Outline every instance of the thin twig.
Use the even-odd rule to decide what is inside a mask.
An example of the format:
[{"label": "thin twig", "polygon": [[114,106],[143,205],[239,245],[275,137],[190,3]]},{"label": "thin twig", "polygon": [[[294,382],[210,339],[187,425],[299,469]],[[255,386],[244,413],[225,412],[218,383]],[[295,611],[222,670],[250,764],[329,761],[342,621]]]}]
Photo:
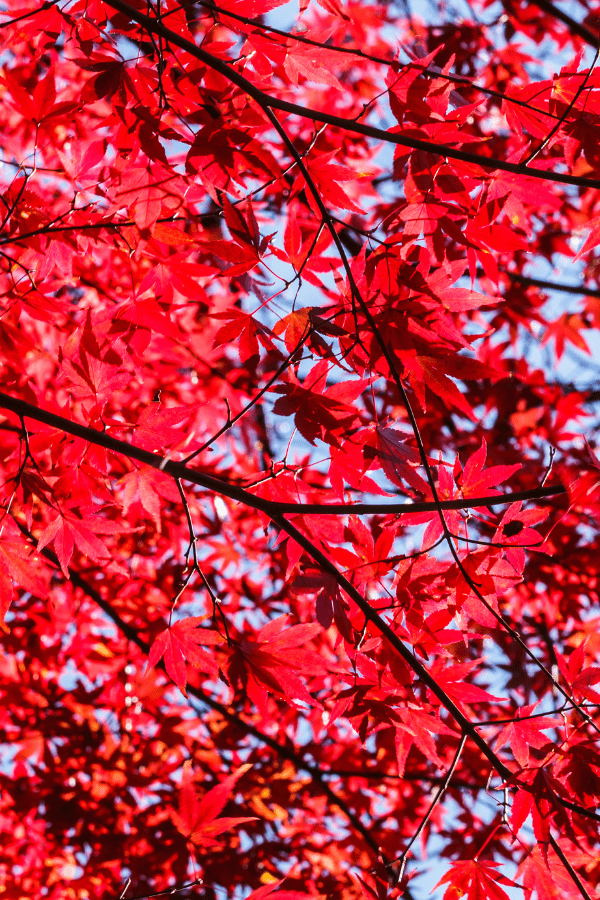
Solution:
[{"label": "thin twig", "polygon": [[428,809],[404,850],[392,863],[388,864],[390,871],[390,876],[394,876],[394,884],[401,882],[404,872],[409,852],[412,846],[424,829],[434,810],[441,800],[449,785],[453,773],[458,763],[468,737],[463,733],[451,764],[442,781]]}]

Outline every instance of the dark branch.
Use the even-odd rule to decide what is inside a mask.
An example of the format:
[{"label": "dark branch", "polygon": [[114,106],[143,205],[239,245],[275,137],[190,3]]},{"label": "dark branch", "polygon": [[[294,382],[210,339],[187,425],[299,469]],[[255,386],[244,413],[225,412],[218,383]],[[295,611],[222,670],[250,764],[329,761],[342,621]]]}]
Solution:
[{"label": "dark branch", "polygon": [[532,3],[546,13],[552,16],[567,25],[571,33],[583,38],[589,45],[595,48],[598,46],[598,37],[585,26],[578,22],[569,15],[557,7],[549,0],[532,0]]},{"label": "dark branch", "polygon": [[414,149],[428,152],[442,158],[450,158],[473,164],[489,170],[500,170],[554,182],[596,189],[600,189],[600,180],[580,177],[537,169],[455,149],[449,146],[409,137],[398,132],[391,132],[322,111],[308,108],[268,95],[243,76],[230,64],[216,57],[167,28],[160,22],[134,9],[122,0],[106,0],[106,5],[128,16],[153,34],[159,35],[188,53],[222,75],[251,97],[263,110],[274,109],[338,127],[344,130]]},{"label": "dark branch", "polygon": [[[545,289],[554,290],[560,292],[593,297],[600,298],[600,290],[591,288],[584,285],[568,285],[563,283],[533,278],[525,276],[515,272],[504,272],[504,274],[513,282]],[[477,276],[480,278],[486,275],[482,269],[477,269]]]},{"label": "dark branch", "polygon": [[41,409],[22,400],[0,393],[0,407],[11,411],[20,417],[27,417],[124,456],[165,472],[173,477],[199,486],[243,503],[268,515],[282,515],[290,512],[312,514],[403,514],[437,510],[441,504],[441,509],[462,509],[494,506],[510,503],[520,500],[535,499],[565,493],[565,489],[559,485],[501,495],[448,501],[416,503],[382,504],[333,504],[329,505],[309,504],[291,504],[266,500],[252,494],[238,486],[187,467],[184,463],[171,460],[111,436],[105,433],[74,422],[56,414]]},{"label": "dark branch", "polygon": [[[398,65],[398,69],[406,69],[410,67],[422,70],[423,75],[452,82],[496,98],[504,102],[515,104],[551,119],[560,119],[557,115],[548,111],[539,109],[526,102],[486,86],[480,85],[466,77],[421,65],[418,60],[412,60],[407,64],[401,64],[396,60],[382,57],[365,52],[359,48],[347,47],[321,42],[296,33],[291,33],[259,21],[222,8],[215,4],[202,0],[198,0],[199,4],[212,11],[221,14],[224,18],[239,22],[268,34],[272,33],[290,40],[323,49],[364,59],[374,63],[387,66]],[[164,21],[166,15],[162,17]]]}]

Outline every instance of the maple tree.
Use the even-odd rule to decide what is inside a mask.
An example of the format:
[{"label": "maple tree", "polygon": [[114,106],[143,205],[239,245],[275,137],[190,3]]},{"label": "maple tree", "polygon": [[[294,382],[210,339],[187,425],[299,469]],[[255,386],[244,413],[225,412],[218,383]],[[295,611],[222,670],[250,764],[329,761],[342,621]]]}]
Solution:
[{"label": "maple tree", "polygon": [[432,5],[428,12],[373,0],[299,0],[288,28],[273,16],[283,0],[48,0],[30,5],[4,0],[1,18],[0,604],[3,624],[0,669],[0,891],[8,898],[140,898],[162,894],[283,900],[419,897],[472,898],[597,898],[600,878],[600,532],[600,462],[596,450],[598,368],[591,358],[600,325],[600,140],[599,3],[583,0],[571,15],[549,1]]}]

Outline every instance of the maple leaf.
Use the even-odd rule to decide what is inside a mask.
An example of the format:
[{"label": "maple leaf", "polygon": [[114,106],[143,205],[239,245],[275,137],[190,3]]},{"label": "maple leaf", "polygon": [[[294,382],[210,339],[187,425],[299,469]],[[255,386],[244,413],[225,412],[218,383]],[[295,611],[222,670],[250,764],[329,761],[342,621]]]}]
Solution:
[{"label": "maple leaf", "polygon": [[75,545],[81,553],[93,560],[107,563],[110,559],[110,554],[105,544],[94,534],[104,528],[109,534],[119,530],[119,526],[107,520],[102,521],[97,518],[91,517],[79,518],[72,512],[68,512],[56,516],[41,533],[38,538],[38,547],[39,551],[52,542],[64,576],[69,577],[68,569]]},{"label": "maple leaf", "polygon": [[589,230],[588,236],[578,251],[574,258],[574,262],[578,261],[584,254],[597,245],[600,241],[600,215],[591,219],[586,223]]},{"label": "maple leaf", "polygon": [[548,843],[550,838],[552,825],[561,828],[569,835],[573,835],[569,812],[560,802],[561,797],[568,799],[564,785],[542,768],[534,768],[520,773],[518,779],[518,790],[513,800],[511,812],[511,823],[516,835],[521,830],[529,814],[531,815],[535,837],[539,842]]},{"label": "maple leaf", "polygon": [[456,385],[448,376],[463,377],[451,361],[428,356],[417,356],[401,353],[399,357],[414,377],[411,383],[422,406],[426,408],[425,391],[425,385],[443,401],[452,407],[458,409],[470,419],[474,419],[473,411]]},{"label": "maple leaf", "polygon": [[152,236],[154,239],[162,242],[174,247],[180,247],[183,245],[193,245],[197,243],[197,239],[172,225],[165,223],[158,222],[151,228]]},{"label": "maple leaf", "polygon": [[531,546],[540,546],[543,541],[538,531],[531,527],[547,517],[547,511],[536,509],[522,510],[522,502],[517,502],[508,507],[501,520],[493,539],[504,546],[505,556],[514,567],[517,572],[523,572],[526,560],[524,547]]},{"label": "maple leaf", "polygon": [[593,743],[581,737],[578,741],[572,740],[565,755],[555,768],[555,774],[565,777],[573,796],[580,798],[588,806],[593,805],[600,792],[600,755]]},{"label": "maple leaf", "polygon": [[259,344],[270,349],[272,345],[271,338],[271,330],[252,315],[244,313],[236,309],[232,309],[221,313],[212,313],[215,318],[228,320],[227,324],[221,327],[214,336],[214,345],[218,347],[238,337],[239,356],[243,362],[249,364],[253,361],[257,361],[259,357]]},{"label": "maple leaf", "polygon": [[[565,898],[572,900],[581,897],[581,893],[575,885],[554,851],[550,847],[546,852],[539,846],[534,846],[517,869],[517,876],[521,879],[525,900],[530,900],[534,890],[539,900],[561,900]],[[571,842],[559,841],[562,851],[573,865],[577,866],[580,861],[576,859]],[[583,884],[590,897],[597,897],[597,892],[588,881],[582,879]],[[587,854],[579,853],[581,861],[589,862],[589,856],[586,860]]]},{"label": "maple leaf", "polygon": [[365,384],[362,380],[339,382],[327,388],[324,386],[329,364],[324,360],[315,365],[303,384],[299,384],[291,375],[289,383],[276,386],[272,390],[281,395],[274,404],[273,410],[275,414],[285,416],[294,415],[296,427],[305,438],[312,443],[318,438],[333,444],[337,443],[336,431],[340,433],[348,430],[357,418],[357,411],[351,404],[364,390]]},{"label": "maple leaf", "polygon": [[167,449],[180,442],[186,436],[174,427],[187,420],[194,411],[191,407],[165,407],[159,403],[154,403],[147,406],[140,415],[135,426],[133,441],[137,445],[164,455]]},{"label": "maple leaf", "polygon": [[161,498],[165,498],[173,502],[181,503],[181,498],[172,478],[154,468],[147,466],[139,466],[119,479],[123,489],[122,503],[124,512],[127,514],[133,502],[137,499],[145,510],[154,521],[157,531],[161,532]]},{"label": "maple leaf", "polygon": [[472,290],[461,288],[448,288],[438,292],[438,296],[443,306],[452,312],[462,312],[487,306],[495,305],[499,300],[496,298],[492,298]]},{"label": "maple leaf", "polygon": [[400,487],[405,488],[403,481],[419,492],[427,496],[432,493],[427,482],[415,471],[415,467],[420,464],[421,458],[418,451],[401,440],[401,435],[393,429],[377,426],[375,430],[378,444],[377,457],[390,481]]},{"label": "maple leaf", "polygon": [[412,743],[421,751],[426,758],[435,760],[438,765],[443,765],[431,734],[442,734],[455,736],[456,732],[437,717],[411,706],[411,708],[403,709],[399,711],[401,722],[396,728],[395,742],[396,746],[396,754],[399,775],[403,774],[409,750]]},{"label": "maple leaf", "polygon": [[436,885],[436,888],[443,884],[448,884],[444,894],[444,900],[458,900],[464,896],[469,900],[509,900],[508,894],[501,888],[499,884],[516,887],[516,883],[502,875],[497,871],[499,864],[494,862],[473,860],[460,860],[453,863],[450,871],[444,875]]},{"label": "maple leaf", "polygon": [[[154,298],[146,297],[135,297],[123,303],[115,316],[115,325],[120,320],[125,323],[131,323],[137,330],[137,340],[146,344],[150,338],[150,332],[165,335],[177,340],[180,336],[177,328],[165,313],[165,309]],[[161,282],[161,267],[156,267],[146,277],[140,287],[140,293],[146,292],[150,288],[157,289]],[[143,330],[148,330],[148,338],[143,338]],[[169,280],[173,281],[172,273]]]},{"label": "maple leaf", "polygon": [[501,698],[496,697],[477,685],[466,681],[465,676],[470,673],[480,664],[481,660],[474,660],[466,663],[444,666],[439,658],[429,670],[438,684],[443,685],[444,689],[458,704],[465,703],[478,703],[493,701],[502,702]]},{"label": "maple leaf", "polygon": [[87,83],[84,95],[86,99],[111,97],[118,92],[122,100],[126,99],[125,87],[126,81],[126,71],[123,61],[111,59],[102,59],[95,53],[92,61],[88,62],[78,61],[80,67],[97,74]]},{"label": "maple leaf", "polygon": [[521,468],[521,464],[495,466],[485,469],[485,463],[487,456],[487,444],[483,436],[480,448],[469,458],[464,467],[460,485],[463,496],[468,497],[499,494],[499,492],[490,489],[495,485],[500,484]]},{"label": "maple leaf", "polygon": [[217,679],[219,675],[219,665],[215,658],[201,648],[205,645],[215,646],[223,643],[225,639],[219,633],[212,630],[200,627],[207,617],[185,617],[162,631],[155,639],[150,649],[148,660],[148,668],[154,668],[163,657],[166,671],[185,696],[186,694],[186,661],[206,674],[212,679]]},{"label": "maple leaf", "polygon": [[572,344],[578,349],[591,356],[591,351],[586,340],[580,332],[587,327],[582,316],[578,314],[565,313],[552,322],[547,325],[544,335],[543,342],[546,343],[552,339],[555,339],[556,349],[556,356],[558,360],[563,356],[565,345],[568,342]]},{"label": "maple leaf", "polygon": [[63,359],[62,372],[64,377],[68,379],[71,391],[75,396],[83,398],[92,397],[98,400],[106,399],[113,392],[127,384],[130,379],[129,373],[121,371],[121,360],[117,358],[110,351],[102,356],[89,353],[82,349],[78,361]]},{"label": "maple leaf", "polygon": [[120,203],[126,203],[129,207],[134,220],[139,228],[150,234],[150,230],[155,224],[161,213],[164,193],[160,186],[161,178],[158,170],[149,166],[128,167],[121,175],[120,189],[118,195]]},{"label": "maple leaf", "polygon": [[540,900],[556,900],[563,896],[555,881],[556,865],[554,866],[555,872],[551,873],[548,861],[536,846],[519,868],[518,873],[523,881],[524,896],[528,898],[535,891]]},{"label": "maple leaf", "polygon": [[387,900],[388,894],[388,888],[390,880],[390,873],[386,870],[384,878],[375,878],[371,874],[371,879],[374,883],[373,887],[364,879],[359,876],[354,876],[360,886],[361,892],[364,900]]},{"label": "maple leaf", "polygon": [[0,623],[3,623],[13,597],[13,580],[35,596],[45,598],[48,593],[48,586],[40,574],[39,558],[34,549],[24,544],[23,540],[17,540],[15,534],[15,539],[4,537],[0,542]]},{"label": "maple leaf", "polygon": [[568,492],[569,498],[569,509],[578,504],[592,507],[600,497],[600,460],[585,439],[582,455],[586,470],[564,465],[558,467],[558,472]]},{"label": "maple leaf", "polygon": [[284,65],[285,71],[294,85],[298,85],[300,76],[319,84],[335,87],[342,89],[342,86],[331,70],[331,66],[339,62],[339,58],[333,51],[317,47],[307,47],[306,45],[294,42],[286,54]]},{"label": "maple leaf", "polygon": [[325,629],[329,628],[334,620],[338,629],[346,640],[352,641],[352,628],[346,612],[346,607],[336,580],[328,573],[317,570],[308,569],[294,580],[292,587],[300,593],[316,593],[316,615],[318,623]]},{"label": "maple leaf", "polygon": [[[340,185],[341,183],[354,182],[358,180],[355,172],[345,166],[333,163],[332,159],[337,155],[337,150],[311,157],[307,161],[307,167],[311,177],[320,190],[324,199],[333,206],[359,213],[364,212]],[[298,191],[304,187],[302,175],[298,177],[294,183],[293,190]],[[309,193],[309,203],[315,204]]]},{"label": "maple leaf", "polygon": [[261,258],[267,247],[270,237],[261,237],[256,219],[250,201],[246,206],[246,217],[240,208],[231,204],[225,197],[223,203],[225,220],[235,243],[221,240],[217,240],[205,243],[206,249],[218,256],[228,263],[227,275],[238,275],[250,270],[260,262]]},{"label": "maple leaf", "polygon": [[122,357],[103,333],[102,327],[93,322],[91,313],[88,309],[83,325],[73,332],[62,348],[62,362],[58,380],[65,380],[73,396],[84,399],[92,398],[100,405],[104,405],[113,392],[119,390],[131,380],[131,374],[124,370]]},{"label": "maple leaf", "polygon": [[275,324],[272,332],[277,335],[285,333],[285,345],[288,352],[292,352],[297,346],[302,337],[306,334],[307,330],[310,326],[311,322],[310,314],[311,308],[308,307],[295,310]]},{"label": "maple leaf", "polygon": [[84,186],[97,183],[99,175],[98,167],[104,159],[106,151],[106,140],[98,140],[87,143],[83,141],[71,148],[70,154],[66,154],[59,150],[59,154],[63,167],[73,180],[78,182]]},{"label": "maple leaf", "polygon": [[203,796],[199,801],[197,796],[191,760],[185,760],[183,768],[178,808],[169,810],[172,820],[179,832],[193,844],[200,845],[204,848],[220,845],[214,837],[248,822],[257,821],[257,817],[218,817],[228,800],[237,782],[252,766],[248,764],[242,766]]},{"label": "maple leaf", "polygon": [[249,894],[247,900],[261,900],[276,891],[275,897],[272,900],[308,900],[312,895],[307,894],[302,892],[286,890],[281,891],[277,889],[284,883],[285,879],[279,880],[276,879],[256,889]]},{"label": "maple leaf", "polygon": [[534,747],[538,749],[553,747],[552,743],[542,732],[548,729],[558,727],[563,723],[560,718],[548,716],[539,716],[531,717],[538,704],[534,704],[516,710],[515,721],[505,726],[496,739],[495,747],[503,747],[506,743],[510,745],[517,761],[522,768],[526,768],[529,764],[529,748]]},{"label": "maple leaf", "polygon": [[324,662],[316,653],[299,648],[321,631],[321,624],[302,624],[286,627],[289,616],[283,615],[264,625],[257,633],[254,640],[244,639],[239,643],[229,661],[228,676],[233,684],[241,684],[260,707],[265,709],[266,693],[269,692],[293,701],[297,699],[312,706],[317,703],[308,691],[298,674],[309,675],[319,675],[327,669]]},{"label": "maple leaf", "polygon": [[591,686],[600,682],[600,666],[585,666],[586,654],[586,647],[589,642],[589,637],[582,641],[576,649],[567,657],[558,651],[556,651],[557,664],[562,675],[570,689],[594,703],[600,702],[600,691],[594,690]]}]

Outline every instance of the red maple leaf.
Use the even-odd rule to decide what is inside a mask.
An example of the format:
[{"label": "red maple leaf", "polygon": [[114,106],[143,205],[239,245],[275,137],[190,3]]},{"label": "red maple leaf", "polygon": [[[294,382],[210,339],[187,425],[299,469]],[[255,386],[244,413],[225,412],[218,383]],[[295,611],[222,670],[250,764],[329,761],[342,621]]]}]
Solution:
[{"label": "red maple leaf", "polygon": [[378,426],[375,430],[377,438],[377,457],[390,481],[401,488],[405,488],[404,481],[415,490],[427,497],[431,495],[431,490],[428,484],[414,469],[421,463],[421,457],[417,450],[402,440],[402,434],[391,428]]},{"label": "red maple leaf", "polygon": [[600,496],[600,461],[585,439],[582,454],[583,466],[563,465],[558,467],[559,475],[568,492],[569,498],[569,509],[576,505],[580,505],[594,509]]},{"label": "red maple leaf", "polygon": [[460,860],[453,863],[450,871],[443,876],[437,884],[436,888],[443,884],[448,884],[444,896],[444,900],[457,900],[464,897],[468,900],[509,900],[508,894],[501,888],[500,884],[513,887],[517,887],[516,883],[502,875],[497,871],[499,864],[494,862],[473,860]]},{"label": "red maple leaf", "polygon": [[485,468],[485,463],[487,456],[487,444],[483,437],[480,448],[469,458],[464,467],[460,484],[462,494],[467,498],[477,496],[498,494],[499,492],[491,489],[496,485],[500,484],[521,468],[521,463],[510,465],[501,465]]},{"label": "red maple leaf", "polygon": [[134,443],[141,447],[165,455],[167,450],[183,440],[186,434],[175,427],[190,418],[194,411],[192,407],[166,407],[159,403],[152,403],[143,409],[136,423],[133,438]]},{"label": "red maple leaf", "polygon": [[228,800],[237,782],[252,766],[248,764],[239,767],[235,772],[209,791],[199,801],[196,791],[191,760],[186,760],[183,766],[183,770],[177,811],[171,807],[170,814],[173,822],[180,833],[193,844],[209,847],[218,846],[218,842],[214,840],[215,836],[247,822],[257,821],[256,817],[218,817]]},{"label": "red maple leaf", "polygon": [[219,633],[212,630],[200,627],[207,617],[187,617],[168,627],[157,636],[151,647],[148,660],[148,668],[153,668],[164,655],[165,670],[185,696],[186,693],[186,661],[207,674],[212,679],[218,678],[219,666],[215,658],[201,648],[205,645],[215,646],[223,643],[225,639]]},{"label": "red maple leaf", "polygon": [[314,569],[308,569],[293,581],[293,588],[300,593],[316,593],[316,615],[318,623],[325,629],[329,628],[334,620],[338,629],[346,640],[352,641],[352,628],[346,612],[346,606],[336,580],[325,572]]},{"label": "red maple leaf", "polygon": [[96,532],[113,534],[120,530],[117,524],[109,520],[91,516],[80,518],[71,511],[66,511],[54,518],[41,533],[38,539],[38,549],[42,549],[52,542],[63,573],[68,577],[68,569],[75,546],[87,557],[97,562],[109,563],[111,557],[108,548],[97,536]]},{"label": "red maple leaf", "polygon": [[522,828],[528,816],[531,815],[534,833],[537,840],[545,844],[549,843],[552,825],[563,829],[566,834],[573,836],[570,811],[561,804],[559,798],[568,799],[567,792],[563,784],[543,768],[538,767],[520,773],[518,777],[518,790],[513,800],[511,814],[511,824],[515,834]]},{"label": "red maple leaf", "polygon": [[298,675],[321,675],[326,669],[324,660],[312,651],[299,648],[321,631],[321,624],[302,624],[286,627],[290,616],[283,615],[268,623],[258,631],[254,639],[244,639],[237,646],[229,661],[228,675],[232,684],[240,684],[259,705],[264,709],[267,691],[293,701],[297,699],[313,706],[316,702]]},{"label": "red maple leaf", "polygon": [[139,466],[121,478],[120,483],[123,488],[122,501],[124,513],[127,514],[133,502],[137,500],[153,520],[156,526],[157,531],[161,532],[161,511],[163,498],[175,502],[181,502],[179,493],[172,480],[162,472],[148,466]]},{"label": "red maple leaf", "polygon": [[[517,869],[517,876],[521,881],[525,900],[530,900],[534,890],[538,900],[573,900],[583,896],[566,871],[563,863],[551,848],[544,849],[539,846],[534,846]],[[559,840],[561,850],[571,864],[579,869],[578,875],[590,898],[597,898],[597,892],[587,878],[581,876],[581,865],[593,865],[597,862],[592,855],[580,850],[574,850],[574,845],[569,840]]]},{"label": "red maple leaf", "polygon": [[586,646],[589,642],[589,637],[582,641],[576,649],[567,657],[556,650],[557,664],[562,675],[570,689],[594,703],[600,703],[600,691],[594,690],[592,686],[600,682],[600,667],[591,665],[585,665],[586,659]]},{"label": "red maple leaf", "polygon": [[301,385],[291,374],[287,383],[276,386],[272,390],[281,395],[274,404],[273,410],[276,415],[287,416],[294,415],[296,427],[307,440],[312,443],[319,438],[335,445],[338,439],[337,435],[348,431],[357,419],[356,409],[352,404],[365,388],[365,383],[361,380],[341,382],[326,387],[326,378],[329,364],[323,360],[314,366],[309,375]]},{"label": "red maple leaf", "polygon": [[34,549],[30,547],[17,534],[11,535],[5,534],[0,542],[0,623],[3,623],[13,597],[13,580],[19,585],[35,596],[42,598],[46,597],[48,593],[48,586],[43,578],[39,558]]},{"label": "red maple leaf", "polygon": [[277,889],[284,883],[284,879],[273,881],[261,886],[253,891],[248,895],[247,900],[262,900],[274,892],[276,893],[272,900],[308,900],[312,895],[307,894],[302,892],[285,890],[281,891]]},{"label": "red maple leaf", "polygon": [[559,727],[563,722],[560,718],[548,716],[533,716],[534,709],[539,705],[535,703],[517,710],[514,722],[509,723],[502,729],[495,742],[496,749],[509,743],[517,761],[522,768],[526,768],[529,764],[529,750],[531,746],[539,749],[553,747],[552,741],[543,732],[551,728]]}]

